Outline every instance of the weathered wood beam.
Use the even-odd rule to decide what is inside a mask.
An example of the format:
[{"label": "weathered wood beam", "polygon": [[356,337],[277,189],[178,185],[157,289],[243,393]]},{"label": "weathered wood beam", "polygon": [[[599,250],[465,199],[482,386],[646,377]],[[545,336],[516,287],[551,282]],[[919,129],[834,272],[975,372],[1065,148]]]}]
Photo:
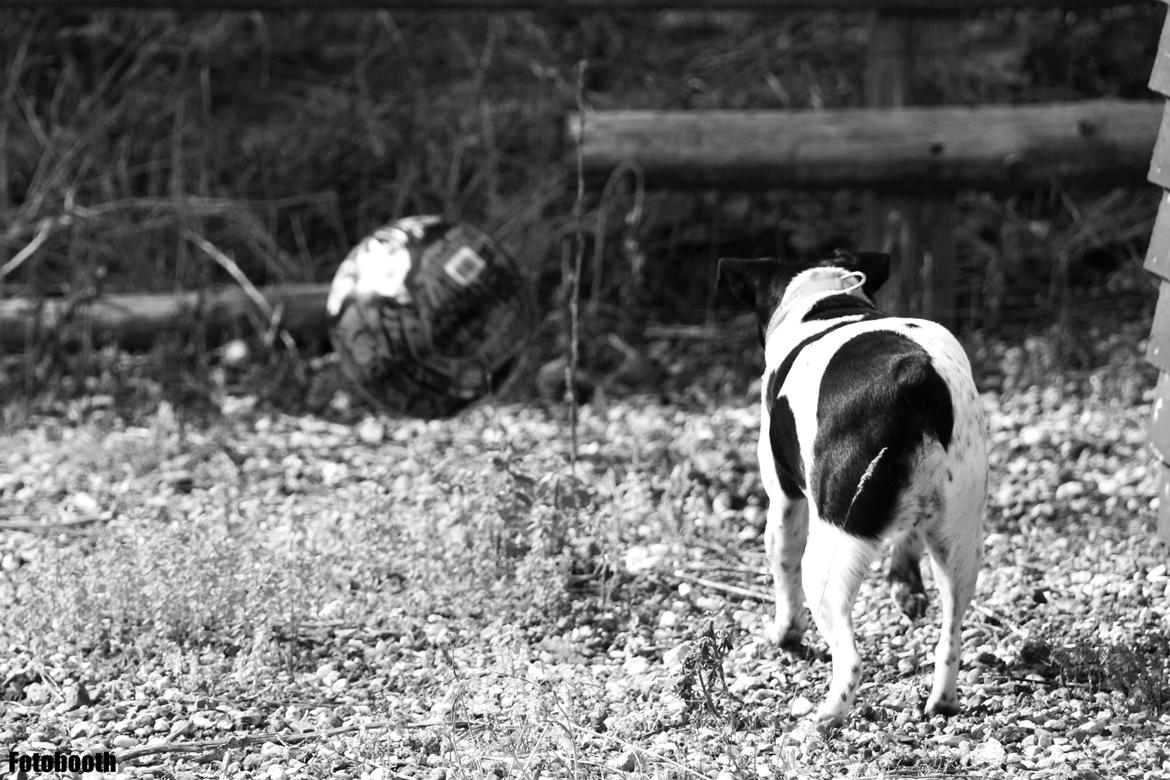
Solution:
[{"label": "weathered wood beam", "polygon": [[[111,342],[128,349],[149,348],[160,335],[195,321],[202,321],[212,336],[223,332],[252,333],[256,331],[257,306],[242,289],[231,287],[210,291],[202,296],[194,292],[175,294],[135,293],[105,295],[88,302],[76,304],[60,297],[37,300],[26,298],[0,298],[0,350],[20,351],[39,338],[66,344],[78,343],[87,332],[96,344]],[[281,309],[280,325],[295,336],[318,338],[326,333],[326,302],[329,286],[324,284],[289,284],[261,288],[260,292],[272,307]]]},{"label": "weathered wood beam", "polygon": [[177,9],[188,10],[266,10],[270,11],[366,9],[446,11],[501,11],[522,10],[562,12],[633,12],[667,10],[745,10],[768,11],[823,10],[869,11],[888,10],[934,13],[964,12],[987,8],[1021,8],[1060,7],[1070,9],[1088,9],[1132,5],[1155,0],[205,0],[0,0],[0,10],[19,8],[60,8],[102,10],[120,9],[149,10]]},{"label": "weathered wood beam", "polygon": [[[756,111],[601,111],[586,113],[583,150],[587,173],[601,178],[624,160],[641,164],[648,187],[759,189],[872,188],[945,191],[960,188],[1016,190],[1058,181],[1067,184],[1089,183],[1107,185],[1144,182],[1163,111],[1161,102],[1098,100],[1051,104]],[[565,123],[569,138],[576,143],[578,119],[571,115]]]}]

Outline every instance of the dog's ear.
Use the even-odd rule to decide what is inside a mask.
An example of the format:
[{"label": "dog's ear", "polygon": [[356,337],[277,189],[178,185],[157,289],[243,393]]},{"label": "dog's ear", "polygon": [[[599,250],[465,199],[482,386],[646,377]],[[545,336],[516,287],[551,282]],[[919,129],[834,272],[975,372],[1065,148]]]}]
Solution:
[{"label": "dog's ear", "polygon": [[888,279],[890,271],[890,254],[878,252],[859,252],[853,253],[838,248],[828,264],[851,271],[857,271],[865,274],[865,282],[862,286],[862,291],[871,299]]},{"label": "dog's ear", "polygon": [[765,332],[774,310],[778,304],[783,287],[791,277],[790,268],[782,261],[775,258],[748,259],[728,258],[720,258],[717,268],[717,276],[726,278],[733,293],[751,307],[757,315],[758,335],[762,346],[765,342]]},{"label": "dog's ear", "polygon": [[720,258],[717,267],[717,280],[724,277],[734,295],[754,309],[767,299],[778,269],[778,263],[772,259],[756,259]]}]

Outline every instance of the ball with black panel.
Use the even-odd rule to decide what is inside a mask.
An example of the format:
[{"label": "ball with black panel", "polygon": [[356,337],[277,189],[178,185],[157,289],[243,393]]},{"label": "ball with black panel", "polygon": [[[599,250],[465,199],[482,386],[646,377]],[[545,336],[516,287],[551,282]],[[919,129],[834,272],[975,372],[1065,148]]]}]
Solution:
[{"label": "ball with black panel", "polygon": [[449,417],[498,390],[513,373],[536,322],[530,286],[511,257],[488,234],[467,224],[434,216],[417,216],[396,220],[363,239],[345,258],[334,277],[327,305],[331,339],[345,373],[370,401],[386,409],[421,418]]}]

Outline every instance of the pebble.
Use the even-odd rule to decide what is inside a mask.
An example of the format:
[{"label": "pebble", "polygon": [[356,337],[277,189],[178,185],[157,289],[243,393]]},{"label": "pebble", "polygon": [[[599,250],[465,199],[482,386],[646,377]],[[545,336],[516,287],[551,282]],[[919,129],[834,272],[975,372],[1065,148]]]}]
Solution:
[{"label": "pebble", "polygon": [[971,760],[977,763],[994,766],[1003,764],[1007,758],[1007,753],[1003,745],[997,740],[993,738],[989,739],[975,747],[971,752]]},{"label": "pebble", "polygon": [[382,443],[385,438],[385,428],[381,421],[374,417],[367,417],[358,425],[357,430],[358,436],[361,441],[370,445],[377,445]]},{"label": "pebble", "polygon": [[803,696],[798,696],[792,702],[790,712],[793,717],[801,718],[812,712],[814,708],[813,702]]},{"label": "pebble", "polygon": [[617,756],[610,760],[607,764],[611,769],[624,772],[633,772],[637,766],[637,752],[632,749],[626,749]]},{"label": "pebble", "polygon": [[202,714],[197,713],[192,715],[190,721],[193,727],[197,729],[211,729],[216,726],[216,722],[207,716]]},{"label": "pebble", "polygon": [[193,731],[193,725],[191,721],[185,719],[181,719],[172,723],[168,733],[168,737],[176,738],[189,736]]},{"label": "pebble", "polygon": [[742,674],[734,678],[728,686],[729,691],[734,694],[740,695],[760,684],[760,678],[752,675]]},{"label": "pebble", "polygon": [[120,749],[128,749],[137,746],[140,741],[126,734],[119,734],[114,737],[112,741],[113,746]]}]

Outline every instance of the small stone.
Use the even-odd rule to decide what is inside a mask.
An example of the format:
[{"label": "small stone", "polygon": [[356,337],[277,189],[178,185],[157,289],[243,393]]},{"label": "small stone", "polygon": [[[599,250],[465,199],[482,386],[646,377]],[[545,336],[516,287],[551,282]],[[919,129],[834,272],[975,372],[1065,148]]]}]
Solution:
[{"label": "small stone", "polygon": [[191,721],[184,719],[180,719],[171,724],[168,736],[172,738],[189,736],[193,731],[193,725]]},{"label": "small stone", "polygon": [[172,702],[185,700],[187,696],[182,690],[178,688],[171,687],[166,689],[160,694],[160,698],[166,701]]},{"label": "small stone", "polygon": [[128,749],[138,745],[139,741],[133,737],[125,734],[119,734],[113,738],[112,743],[114,747],[122,749]]},{"label": "small stone", "polygon": [[808,698],[801,696],[797,696],[793,701],[791,705],[791,712],[792,716],[799,718],[807,715],[812,712],[814,705]]},{"label": "small stone", "polygon": [[970,753],[972,762],[986,765],[995,766],[1001,765],[1005,762],[1007,755],[1005,748],[999,741],[993,738],[989,738],[984,742],[976,746]]},{"label": "small stone", "polygon": [[751,675],[741,674],[736,677],[728,686],[728,690],[735,695],[741,695],[747,691],[757,686],[760,682],[760,678]]},{"label": "small stone", "polygon": [[649,669],[649,660],[643,656],[637,655],[628,655],[623,665],[623,672],[631,676],[638,676],[646,674]]},{"label": "small stone", "polygon": [[251,710],[237,713],[236,720],[240,727],[249,728],[257,727],[263,724],[265,717],[263,713],[255,710]]},{"label": "small stone", "polygon": [[82,515],[89,516],[97,515],[100,511],[100,504],[90,494],[83,492],[76,492],[72,498],[72,504]]},{"label": "small stone", "polygon": [[70,711],[93,704],[93,700],[81,682],[77,683],[69,686],[65,690],[65,700],[61,711]]},{"label": "small stone", "polygon": [[385,437],[385,429],[382,423],[377,419],[373,417],[366,417],[358,426],[357,430],[358,436],[362,442],[372,445],[377,445],[382,443]]},{"label": "small stone", "polygon": [[692,651],[691,643],[683,642],[667,650],[663,654],[663,665],[669,670],[675,670],[680,669],[685,661],[690,655]]},{"label": "small stone", "polygon": [[109,707],[102,708],[93,713],[93,720],[100,722],[109,722],[117,720],[120,717],[117,711]]},{"label": "small stone", "polygon": [[644,573],[652,570],[659,566],[669,549],[665,544],[654,544],[650,545],[635,545],[630,547],[623,556],[623,562],[627,571],[635,575]]},{"label": "small stone", "polygon": [[627,749],[606,764],[612,769],[624,772],[634,772],[637,766],[637,754],[635,750],[631,749]]},{"label": "small stone", "polygon": [[1085,488],[1082,483],[1075,481],[1068,481],[1057,486],[1054,493],[1056,500],[1068,500],[1080,496],[1085,493]]},{"label": "small stone", "polygon": [[215,721],[205,715],[196,713],[191,718],[191,723],[194,728],[202,730],[205,729],[210,729],[215,727]]},{"label": "small stone", "polygon": [[34,705],[41,705],[47,703],[51,697],[49,689],[43,683],[32,682],[25,687],[24,693],[27,703]]},{"label": "small stone", "polygon": [[670,610],[664,610],[659,617],[659,626],[665,628],[672,628],[678,623],[678,617],[676,613]]}]

